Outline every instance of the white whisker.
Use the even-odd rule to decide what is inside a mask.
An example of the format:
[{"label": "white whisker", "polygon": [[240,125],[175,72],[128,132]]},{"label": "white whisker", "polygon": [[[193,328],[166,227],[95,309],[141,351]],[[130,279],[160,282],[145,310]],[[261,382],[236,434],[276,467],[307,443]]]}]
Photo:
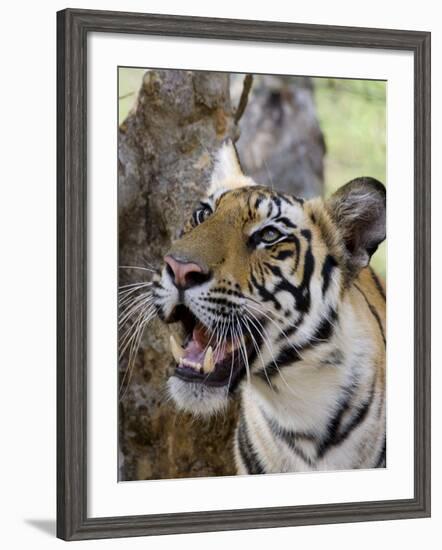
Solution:
[{"label": "white whisker", "polygon": [[120,316],[118,324],[121,326],[128,319],[137,311],[144,306],[151,303],[154,299],[150,296],[142,296],[135,299],[130,305],[125,308]]},{"label": "white whisker", "polygon": [[157,270],[149,268],[137,266],[119,266],[120,269],[133,269],[146,271],[155,273],[156,271]]},{"label": "white whisker", "polygon": [[244,317],[244,321],[245,321],[247,325],[246,327],[249,335],[251,339],[258,357],[259,357],[262,364],[263,368],[269,387],[276,393],[275,389],[272,384],[268,376],[265,363],[260,349],[252,332],[249,326],[249,316],[246,314]]},{"label": "white whisker", "polygon": [[253,324],[260,334],[270,353],[272,357],[272,360],[276,368],[279,375],[291,393],[296,396],[295,392],[293,390],[287,382],[282,374],[281,370],[278,365],[273,353],[271,346],[269,346],[268,338],[268,334],[265,328],[252,312],[249,311],[249,314],[253,316],[256,321],[261,327],[267,335],[267,338],[265,338],[253,321],[249,318],[250,322]]},{"label": "white whisker", "polygon": [[132,374],[135,364],[136,355],[138,351],[145,326],[146,326],[155,314],[155,308],[149,306],[137,317],[137,321],[134,323],[135,327],[133,334],[126,344],[123,351],[122,350],[120,358],[130,343],[128,365],[126,372],[124,374],[120,384],[120,393],[124,385],[127,374],[129,374],[126,386],[124,391],[119,400],[123,400],[130,385]]}]

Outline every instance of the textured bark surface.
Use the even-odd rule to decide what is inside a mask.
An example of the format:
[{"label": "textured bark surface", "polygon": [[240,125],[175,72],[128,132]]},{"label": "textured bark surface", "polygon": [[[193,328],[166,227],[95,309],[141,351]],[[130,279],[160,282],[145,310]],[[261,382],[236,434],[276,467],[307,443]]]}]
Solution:
[{"label": "textured bark surface", "polygon": [[[119,129],[119,266],[160,266],[162,257],[203,194],[210,175],[213,154],[226,137],[239,138],[239,128],[235,125],[230,90],[229,74],[165,70],[146,72],[135,108]],[[119,420],[120,480],[129,480],[228,475],[234,474],[231,442],[238,412],[238,398],[233,398],[226,415],[208,420],[196,419],[177,411],[167,398],[166,381],[175,369],[168,345],[169,329],[156,320],[145,330],[134,368],[128,370],[128,359],[126,354],[119,363],[120,385]],[[263,78],[254,84],[245,113],[238,124],[243,134],[237,143],[245,168],[262,183],[268,183],[258,159],[264,154],[275,187],[303,196],[320,193],[322,189],[322,169],[323,141],[314,112],[311,90],[292,81],[285,92],[275,93],[275,84],[270,92]],[[121,268],[119,285],[150,279],[149,271]]]},{"label": "textured bark surface", "polygon": [[245,112],[240,122],[241,130],[241,138],[238,142],[237,147],[243,167],[248,174],[261,184],[271,186],[280,191],[287,192],[299,197],[310,198],[323,194],[323,160],[325,152],[325,143],[316,116],[310,79],[302,77],[255,76],[251,96]]}]

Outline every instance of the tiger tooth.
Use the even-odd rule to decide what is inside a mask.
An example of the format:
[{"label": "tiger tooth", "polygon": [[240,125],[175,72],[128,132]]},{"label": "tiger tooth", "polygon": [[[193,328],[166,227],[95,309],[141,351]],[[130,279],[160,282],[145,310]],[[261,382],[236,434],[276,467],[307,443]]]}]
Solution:
[{"label": "tiger tooth", "polygon": [[230,340],[227,344],[226,348],[228,353],[231,353],[235,348],[235,342],[234,340]]},{"label": "tiger tooth", "polygon": [[172,354],[174,358],[177,363],[181,363],[184,352],[183,348],[177,343],[173,335],[170,335],[170,346]]},{"label": "tiger tooth", "polygon": [[215,364],[213,358],[213,350],[211,346],[210,345],[204,357],[203,368],[204,372],[205,372],[209,373],[213,371],[215,367]]},{"label": "tiger tooth", "polygon": [[194,369],[197,369],[199,364],[192,361],[184,358],[184,360],[182,357],[182,361],[183,365]]}]

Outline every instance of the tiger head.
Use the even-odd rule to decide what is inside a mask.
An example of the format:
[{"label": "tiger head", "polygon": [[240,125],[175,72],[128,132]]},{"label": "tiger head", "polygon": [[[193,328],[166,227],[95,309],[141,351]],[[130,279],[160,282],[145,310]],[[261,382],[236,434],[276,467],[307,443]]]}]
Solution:
[{"label": "tiger head", "polygon": [[295,369],[297,354],[310,342],[324,334],[332,323],[345,290],[360,270],[367,266],[371,256],[385,236],[385,187],[372,178],[358,178],[345,185],[327,201],[318,198],[307,201],[259,185],[243,174],[233,144],[227,141],[218,152],[208,192],[184,228],[182,236],[174,243],[164,258],[164,267],[154,284],[154,303],[160,318],[167,323],[178,323],[181,336],[171,336],[171,349],[177,368],[168,382],[170,394],[181,409],[198,414],[212,414],[225,407],[229,394],[245,379],[254,384],[266,379],[268,370],[282,362],[292,361]]}]

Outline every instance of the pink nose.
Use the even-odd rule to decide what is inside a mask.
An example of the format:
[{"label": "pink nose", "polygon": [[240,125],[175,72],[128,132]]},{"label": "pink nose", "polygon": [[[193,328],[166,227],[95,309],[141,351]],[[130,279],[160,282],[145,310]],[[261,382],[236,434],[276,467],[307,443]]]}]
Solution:
[{"label": "pink nose", "polygon": [[176,260],[173,256],[168,255],[164,259],[168,267],[169,273],[174,283],[178,288],[185,289],[201,284],[209,279],[208,271],[204,269],[196,263],[192,262],[184,262]]}]

